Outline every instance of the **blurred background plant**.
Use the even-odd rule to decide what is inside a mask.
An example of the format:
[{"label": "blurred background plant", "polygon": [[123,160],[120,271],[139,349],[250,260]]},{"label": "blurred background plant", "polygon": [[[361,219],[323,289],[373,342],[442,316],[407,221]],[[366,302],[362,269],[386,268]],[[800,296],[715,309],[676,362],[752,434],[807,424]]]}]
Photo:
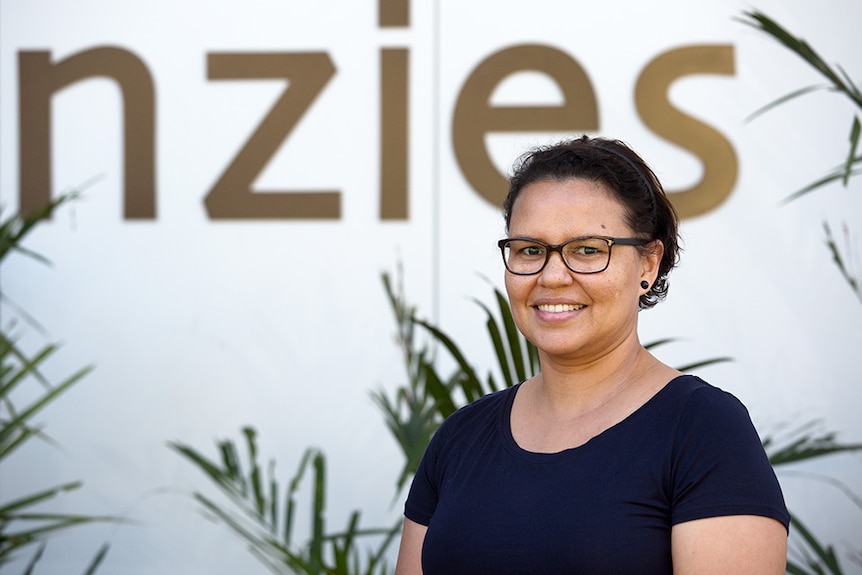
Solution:
[{"label": "blurred background plant", "polygon": [[[70,375],[57,384],[52,384],[43,373],[43,367],[57,350],[56,344],[46,344],[35,353],[24,352],[17,344],[19,336],[17,321],[5,319],[0,324],[0,424],[0,463],[8,469],[8,460],[16,452],[38,440],[53,444],[57,444],[40,426],[33,423],[34,418],[89,373],[93,367],[85,367]],[[46,506],[51,500],[82,488],[82,481],[71,481],[34,491],[10,500],[0,499],[0,569],[20,560],[22,555],[32,553],[23,570],[24,575],[34,573],[36,564],[42,559],[48,540],[74,527],[98,521],[116,521],[116,518],[77,514],[56,513],[46,510]],[[46,258],[23,247],[24,238],[40,223],[48,219],[61,205],[77,198],[80,192],[75,191],[59,197],[44,207],[25,216],[14,214],[0,221],[0,267],[10,254],[18,253],[48,264]],[[5,307],[13,307],[16,317],[21,317],[38,329],[38,324],[12,302],[0,288],[0,302]],[[84,573],[94,573],[108,552],[108,544],[104,544],[97,552]],[[38,483],[38,478],[33,477],[33,484]],[[25,398],[17,402],[15,397]]]},{"label": "blurred background plant", "polygon": [[[848,151],[843,161],[820,178],[787,196],[783,203],[794,201],[816,190],[838,183],[848,189],[852,177],[862,173],[862,157],[859,153],[860,127],[860,113],[862,109],[862,92],[839,63],[832,66],[800,36],[793,34],[768,15],[756,10],[745,12],[739,21],[772,38],[815,70],[826,82],[801,88],[777,99],[749,115],[749,121],[799,97],[819,91],[830,92],[846,98],[852,103],[853,110],[848,137]],[[788,572],[797,575],[830,573],[838,575],[845,572],[833,547],[820,541],[807,526],[794,515],[791,536],[791,547],[789,551]],[[856,451],[862,448],[859,444],[837,445],[834,433],[815,433],[816,422],[810,422],[798,428],[786,441],[783,448],[774,448],[775,441],[769,437],[765,442],[774,465],[782,465],[840,452]],[[844,244],[839,246],[828,221],[824,221],[825,243],[843,278],[862,304],[862,289],[858,275],[860,264],[852,252],[850,225],[843,221],[842,225]],[[849,501],[862,511],[862,500],[845,485],[831,479],[824,478],[846,494]],[[858,548],[848,550],[848,558],[862,567],[862,551]]]},{"label": "blurred background plant", "polygon": [[[802,37],[794,35],[770,17],[760,11],[745,12],[739,21],[773,38],[816,71],[826,82],[801,88],[775,100],[759,109],[749,116],[750,121],[765,113],[802,96],[820,91],[830,92],[847,98],[854,108],[848,136],[849,148],[845,159],[821,178],[794,192],[785,198],[784,203],[788,203],[814,191],[839,182],[843,187],[848,188],[852,177],[862,173],[862,157],[859,153],[859,143],[862,126],[859,115],[862,111],[862,92],[841,65],[830,66]],[[850,252],[849,229],[846,223],[842,226],[846,245],[839,247],[828,222],[824,222],[826,243],[842,275],[862,303],[862,290],[857,273],[859,265]]]},{"label": "blurred background plant", "polygon": [[[322,451],[308,448],[301,459],[295,474],[286,486],[281,487],[275,476],[275,462],[271,460],[265,472],[258,461],[257,433],[252,427],[245,427],[243,433],[247,456],[245,465],[233,441],[225,440],[218,443],[219,461],[210,459],[188,445],[178,442],[169,443],[170,447],[199,469],[228,499],[223,503],[199,492],[194,492],[193,497],[207,513],[223,524],[246,543],[250,552],[274,574],[335,575],[384,575],[387,571],[386,554],[400,527],[400,522],[389,528],[363,529],[359,527],[360,511],[352,511],[344,531],[332,533],[326,531],[326,460]],[[302,481],[310,472],[312,487],[310,501],[311,535],[305,543],[299,545],[295,540],[297,496]],[[360,540],[373,539],[377,547],[363,552],[359,545]]]}]

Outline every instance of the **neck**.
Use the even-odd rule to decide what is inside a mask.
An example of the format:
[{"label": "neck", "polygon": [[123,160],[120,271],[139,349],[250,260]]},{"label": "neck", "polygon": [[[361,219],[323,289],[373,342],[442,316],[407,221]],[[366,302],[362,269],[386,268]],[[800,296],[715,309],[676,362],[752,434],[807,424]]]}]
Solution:
[{"label": "neck", "polygon": [[568,363],[542,358],[542,372],[537,376],[536,385],[537,398],[549,412],[565,418],[576,417],[600,408],[612,400],[625,390],[641,381],[648,372],[660,363],[639,344],[628,349],[614,349],[606,355],[586,363]]}]

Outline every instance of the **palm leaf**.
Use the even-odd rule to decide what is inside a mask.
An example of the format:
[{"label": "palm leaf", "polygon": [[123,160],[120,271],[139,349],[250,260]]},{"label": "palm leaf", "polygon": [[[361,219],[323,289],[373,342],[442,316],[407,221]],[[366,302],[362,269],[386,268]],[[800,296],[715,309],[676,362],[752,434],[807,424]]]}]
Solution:
[{"label": "palm leaf", "polygon": [[[862,109],[862,92],[840,65],[833,69],[804,39],[795,36],[771,18],[760,12],[743,12],[743,18],[737,18],[740,22],[763,32],[779,42],[802,59],[828,81],[827,85],[810,86],[793,92],[761,108],[749,117],[749,120],[777,106],[802,95],[818,90],[827,90],[845,95],[858,108]],[[846,160],[843,164],[838,177],[833,173],[811,184],[802,190],[791,195],[786,201],[793,200],[810,191],[821,187],[839,178],[846,188],[851,176],[857,174],[853,169],[858,162],[857,153],[860,135],[860,124],[858,116],[854,116],[849,135],[850,145]]]},{"label": "palm leaf", "polygon": [[97,552],[90,564],[85,571],[84,575],[93,575],[102,562],[106,556],[110,548],[109,544],[105,543]]},{"label": "palm leaf", "polygon": [[[826,574],[841,575],[843,572],[833,547],[829,545],[823,545],[803,523],[794,516],[791,516],[791,533],[797,533],[802,540],[800,544],[791,549],[789,553],[792,557],[788,557],[787,572],[796,575]],[[797,558],[805,564],[796,563]]]},{"label": "palm leaf", "polygon": [[850,177],[852,174],[852,166],[856,163],[855,156],[858,148],[860,135],[860,122],[858,116],[854,116],[854,120],[851,128],[850,141],[850,147],[847,160],[845,162],[844,176],[842,182],[845,187],[848,185]]},{"label": "palm leaf", "polygon": [[862,300],[862,286],[860,286],[859,280],[850,270],[844,259],[832,234],[830,226],[824,222],[824,227],[827,239],[826,243],[833,257],[833,260],[847,283],[850,285],[856,295]]},{"label": "palm leaf", "polygon": [[431,333],[437,341],[443,345],[451,355],[465,376],[459,379],[460,386],[468,402],[473,401],[484,395],[482,385],[474,370],[460,349],[449,336],[445,334],[442,330],[424,320],[414,319],[415,323],[420,325]]},{"label": "palm leaf", "polygon": [[819,421],[814,420],[806,423],[793,430],[784,439],[778,439],[773,436],[768,436],[763,439],[763,443],[773,467],[840,453],[856,452],[862,449],[862,444],[850,444],[838,443],[835,432],[818,432]]},{"label": "palm leaf", "polygon": [[745,122],[749,122],[771,110],[796,98],[813,92],[824,90],[829,88],[829,86],[825,84],[818,84],[799,89],[777,99],[763,106],[745,118]]},{"label": "palm leaf", "polygon": [[[392,402],[382,390],[371,393],[372,399],[380,408],[384,415],[385,423],[401,449],[404,456],[404,464],[396,483],[397,489],[395,497],[400,493],[407,481],[415,472],[425,449],[439,423],[434,405],[424,397],[420,397],[416,392],[415,387],[400,388]],[[406,414],[402,415],[402,405],[406,410]]]},{"label": "palm leaf", "polygon": [[48,259],[21,246],[22,240],[41,222],[50,219],[55,211],[62,205],[73,200],[80,198],[82,191],[83,187],[61,195],[53,199],[45,205],[24,215],[16,214],[0,223],[0,262],[11,252],[16,251],[48,264]]},{"label": "palm leaf", "polygon": [[857,106],[862,107],[862,94],[852,82],[845,82],[846,74],[832,69],[818,53],[803,39],[795,36],[775,21],[762,12],[754,11],[752,12],[744,12],[744,18],[737,19],[743,23],[768,34],[800,57],[829,81],[833,90],[843,93],[851,99]]},{"label": "palm leaf", "polygon": [[[352,568],[360,565],[359,537],[385,536],[379,548],[362,556],[370,572],[379,564],[394,536],[393,528],[359,529],[359,512],[351,514],[346,531],[328,535],[325,526],[326,489],[326,467],[324,453],[310,448],[303,453],[296,472],[288,483],[282,502],[278,502],[279,488],[274,472],[275,465],[272,461],[265,472],[259,463],[257,435],[253,428],[246,427],[242,430],[247,449],[246,463],[237,458],[233,441],[227,440],[216,443],[222,458],[221,463],[216,463],[189,446],[176,442],[169,443],[170,447],[194,465],[228,497],[228,504],[222,504],[199,492],[193,492],[193,498],[202,509],[226,527],[248,545],[250,552],[271,572],[281,575],[293,574],[320,575],[325,574],[347,575]],[[296,545],[292,540],[297,494],[302,480],[310,470],[312,477],[311,510],[311,536],[304,545]],[[283,533],[282,539],[276,539],[279,532]],[[359,574],[358,566],[353,572]]]},{"label": "palm leaf", "polygon": [[37,549],[30,561],[26,567],[22,575],[31,575],[34,569],[36,564],[41,558],[44,552],[47,543],[42,543]]},{"label": "palm leaf", "polygon": [[729,357],[717,357],[682,365],[674,368],[681,372],[691,372],[704,367],[720,363],[733,361],[733,359]]},{"label": "palm leaf", "polygon": [[[487,316],[486,327],[494,349],[502,375],[504,384],[508,387],[512,386],[516,381],[512,374],[512,368],[509,355],[503,341],[499,327],[488,307],[478,300],[474,301],[484,310]],[[493,377],[489,373],[488,382],[489,388],[494,392],[498,389],[494,381]]]},{"label": "palm leaf", "polygon": [[862,169],[853,169],[854,166],[862,163],[862,156],[856,156],[849,166],[851,170],[848,177],[847,172],[848,165],[843,164],[828,174],[786,197],[781,203],[786,204],[810,192],[836,181],[843,181],[850,176],[862,174]]},{"label": "palm leaf", "polygon": [[74,481],[48,489],[33,493],[4,504],[0,508],[0,517],[4,518],[16,513],[20,510],[43,502],[56,496],[59,494],[76,490],[81,487],[81,481]]}]

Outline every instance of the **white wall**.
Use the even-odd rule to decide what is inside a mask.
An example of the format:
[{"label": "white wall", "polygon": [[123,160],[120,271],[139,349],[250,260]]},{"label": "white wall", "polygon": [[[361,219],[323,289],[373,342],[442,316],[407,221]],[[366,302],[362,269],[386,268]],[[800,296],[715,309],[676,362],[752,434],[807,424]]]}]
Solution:
[{"label": "white wall", "polygon": [[[281,478],[288,478],[306,445],[324,448],[329,462],[329,526],[342,526],[349,510],[361,508],[366,525],[390,524],[401,511],[391,500],[401,458],[368,394],[381,386],[391,390],[405,379],[379,274],[403,263],[407,297],[455,338],[479,365],[490,360],[481,311],[471,298],[490,300],[486,277],[501,286],[501,268],[494,244],[503,231],[500,212],[470,189],[453,155],[451,134],[454,103],[469,73],[492,52],[514,44],[542,43],[566,52],[586,69],[599,103],[600,134],[625,139],[644,155],[670,190],[683,188],[701,177],[698,159],[647,130],[634,106],[635,81],[646,64],[668,49],[695,44],[730,44],[735,52],[734,76],[692,75],[673,86],[672,101],[726,136],[739,158],[739,178],[730,198],[715,211],[684,222],[685,251],[667,302],[642,315],[642,339],[680,338],[658,354],[671,364],[730,355],[735,361],[704,369],[700,375],[744,399],[764,436],[819,418],[844,441],[862,441],[858,355],[862,345],[862,306],[840,276],[825,246],[821,222],[849,226],[858,274],[862,271],[859,183],[826,189],[780,208],[781,199],[843,161],[853,108],[834,95],[814,94],[745,124],[752,110],[820,78],[771,40],[732,20],[750,5],[731,1],[645,3],[622,0],[591,4],[558,0],[412,3],[411,25],[397,30],[378,28],[376,3],[347,1],[135,2],[4,0],[0,3],[0,197],[5,216],[18,207],[18,51],[50,50],[55,61],[96,46],[115,45],[138,55],[153,76],[156,90],[157,219],[131,222],[122,218],[122,104],[113,82],[89,79],[54,96],[52,182],[55,193],[101,176],[79,200],[33,234],[26,245],[51,259],[51,267],[17,256],[2,267],[2,293],[41,322],[48,335],[21,323],[25,346],[48,340],[65,344],[49,368],[56,379],[90,362],[96,370],[42,416],[48,433],[63,446],[31,448],[0,470],[0,500],[65,480],[83,479],[85,488],[55,505],[67,511],[129,515],[138,525],[81,528],[50,543],[39,574],[80,572],[103,540],[113,543],[102,571],[120,574],[223,574],[264,570],[226,530],[202,518],[187,493],[209,485],[165,444],[177,439],[215,455],[214,440],[238,437],[241,426],[252,423],[260,433],[265,455],[277,458]],[[342,191],[342,216],[334,221],[212,221],[202,199],[283,88],[283,82],[207,80],[208,52],[328,52],[337,72],[255,183],[258,190],[308,187]],[[379,51],[385,46],[410,49],[410,214],[405,221],[381,221],[379,214]],[[846,0],[820,2],[763,0],[755,6],[801,34],[831,62],[840,62],[852,78],[862,78],[858,33],[862,4]],[[787,472],[781,476],[790,508],[839,549],[862,547],[862,511],[826,482]],[[556,134],[495,134],[487,139],[496,164],[504,171],[527,144],[549,140]],[[800,469],[838,479],[862,495],[862,467],[858,456],[843,456]],[[527,103],[555,97],[546,79],[526,76],[507,86],[502,96]],[[6,306],[4,324],[15,314]]]}]

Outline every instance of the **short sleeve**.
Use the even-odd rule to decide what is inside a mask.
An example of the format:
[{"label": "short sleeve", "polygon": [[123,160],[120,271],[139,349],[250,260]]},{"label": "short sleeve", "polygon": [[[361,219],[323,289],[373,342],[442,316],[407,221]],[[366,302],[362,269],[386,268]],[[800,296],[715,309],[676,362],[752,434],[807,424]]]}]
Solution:
[{"label": "short sleeve", "polygon": [[675,438],[672,477],[673,485],[671,523],[675,524],[702,518],[731,515],[757,515],[776,519],[788,527],[790,520],[779,484],[746,408],[732,395],[711,386],[705,386],[692,393],[682,415]]},{"label": "short sleeve", "polygon": [[436,477],[437,456],[441,429],[437,430],[424,453],[412,482],[405,505],[404,515],[409,519],[422,525],[428,526],[437,506],[438,496]]}]

